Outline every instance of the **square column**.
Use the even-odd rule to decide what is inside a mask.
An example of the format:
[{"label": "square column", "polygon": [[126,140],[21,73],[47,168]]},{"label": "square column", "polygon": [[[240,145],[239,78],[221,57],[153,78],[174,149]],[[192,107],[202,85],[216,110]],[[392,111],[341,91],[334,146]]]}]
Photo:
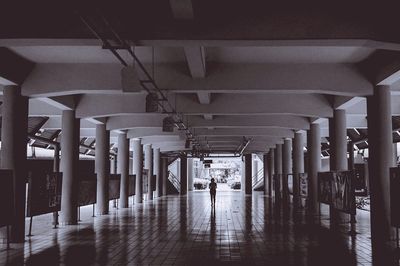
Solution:
[{"label": "square column", "polygon": [[80,119],[76,119],[74,110],[64,110],[62,113],[62,126],[61,149],[61,172],[63,173],[62,186],[61,213],[61,222],[66,225],[76,225],[78,221],[77,217],[78,199],[78,181],[79,183],[78,175],[79,151]]},{"label": "square column", "polygon": [[126,133],[120,133],[118,136],[118,151],[117,170],[117,174],[121,174],[120,189],[120,204],[119,204],[121,208],[127,208],[129,205],[129,144],[129,140]]},{"label": "square column", "polygon": [[135,203],[142,203],[143,201],[143,180],[142,176],[143,164],[143,147],[140,139],[133,139],[132,144],[133,142],[133,174],[136,175],[135,194]]},{"label": "square column", "polygon": [[27,172],[26,168],[27,152],[27,134],[28,104],[28,98],[21,96],[21,89],[17,86],[5,86],[3,90],[2,120],[1,135],[1,169],[13,169],[14,181],[14,198],[12,200],[14,204],[14,216],[12,217],[11,236],[11,242],[16,243],[23,243],[25,238],[25,224],[26,182]]}]

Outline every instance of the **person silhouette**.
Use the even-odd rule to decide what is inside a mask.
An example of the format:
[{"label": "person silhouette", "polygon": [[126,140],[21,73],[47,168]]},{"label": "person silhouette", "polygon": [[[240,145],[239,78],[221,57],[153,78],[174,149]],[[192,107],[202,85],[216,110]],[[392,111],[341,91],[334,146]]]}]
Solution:
[{"label": "person silhouette", "polygon": [[216,191],[217,187],[217,183],[216,183],[214,178],[211,178],[211,183],[209,185],[211,200],[211,206],[215,206]]}]

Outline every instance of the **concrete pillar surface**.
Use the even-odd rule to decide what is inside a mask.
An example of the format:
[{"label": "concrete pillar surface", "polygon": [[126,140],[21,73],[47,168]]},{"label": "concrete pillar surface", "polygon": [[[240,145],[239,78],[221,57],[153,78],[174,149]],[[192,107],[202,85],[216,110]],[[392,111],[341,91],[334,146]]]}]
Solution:
[{"label": "concrete pillar surface", "polygon": [[140,139],[133,139],[132,143],[133,149],[133,174],[136,175],[135,194],[135,203],[142,203],[143,201],[143,180],[142,176],[143,164],[143,147]]},{"label": "concrete pillar surface", "polygon": [[283,196],[285,199],[289,199],[288,175],[292,173],[292,145],[292,140],[290,139],[285,139],[282,148],[282,172],[283,176],[282,177],[282,188]]},{"label": "concrete pillar surface", "polygon": [[153,149],[153,172],[155,176],[156,174],[156,186],[155,197],[159,197],[162,196],[162,184],[161,169],[161,165],[160,156],[161,156],[160,152],[160,148],[155,148],[157,149]]},{"label": "concrete pillar surface", "polygon": [[119,204],[121,208],[127,208],[129,204],[129,146],[130,142],[128,138],[126,133],[120,133],[118,137],[118,152],[117,159],[118,157],[117,166],[117,174],[121,174],[120,189],[120,204]]},{"label": "concrete pillar surface", "polygon": [[188,158],[187,166],[188,180],[188,189],[189,191],[193,191],[194,187],[193,178],[193,158]]},{"label": "concrete pillar surface", "polygon": [[252,154],[245,154],[245,175],[244,190],[246,195],[251,195],[252,193],[252,172],[253,174],[252,168],[253,164],[252,163]]},{"label": "concrete pillar surface", "polygon": [[75,118],[75,110],[64,110],[62,113],[62,126],[61,149],[61,172],[63,173],[62,188],[61,211],[61,220],[64,225],[75,225],[78,221],[77,217],[78,199],[78,175],[77,175],[79,159],[79,142],[80,120]]},{"label": "concrete pillar surface", "polygon": [[299,174],[305,173],[304,172],[304,150],[303,152],[304,144],[304,134],[301,132],[296,132],[295,135],[293,145],[293,196],[295,200],[296,203],[298,203],[300,199]]},{"label": "concrete pillar surface", "polygon": [[95,159],[95,164],[97,179],[97,200],[96,202],[97,214],[102,215],[108,214],[109,210],[109,181],[110,171],[109,148],[110,134],[108,130],[106,130],[106,124],[96,124],[96,136]]},{"label": "concrete pillar surface", "polygon": [[152,146],[151,144],[148,144],[144,145],[144,169],[148,170],[148,190],[147,199],[149,200],[153,200],[153,189],[154,185],[153,178],[153,151]]},{"label": "concrete pillar surface", "polygon": [[308,208],[312,214],[319,214],[318,189],[318,173],[321,169],[321,130],[319,124],[311,124],[310,129],[307,133],[308,167],[308,178],[309,182],[308,193]]},{"label": "concrete pillar surface", "polygon": [[4,86],[3,91],[2,117],[1,138],[1,169],[13,169],[14,186],[13,197],[14,213],[12,220],[10,240],[14,243],[23,243],[25,239],[25,219],[26,187],[26,182],[27,172],[26,168],[27,150],[28,98],[21,96],[21,89],[17,86]]},{"label": "concrete pillar surface", "polygon": [[188,176],[187,161],[187,157],[186,155],[182,155],[181,157],[180,164],[180,182],[181,186],[180,189],[180,193],[181,195],[185,195],[187,194]]},{"label": "concrete pillar surface", "polygon": [[385,253],[380,249],[386,249],[390,244],[391,235],[390,214],[390,177],[389,170],[393,163],[393,150],[391,107],[391,102],[390,87],[386,86],[378,86],[374,88],[374,95],[367,97],[367,107],[369,155],[368,165],[369,169],[370,194],[371,210],[370,214],[373,258],[373,262],[379,265],[388,265],[379,260],[383,258],[378,256],[379,262],[375,255]]}]

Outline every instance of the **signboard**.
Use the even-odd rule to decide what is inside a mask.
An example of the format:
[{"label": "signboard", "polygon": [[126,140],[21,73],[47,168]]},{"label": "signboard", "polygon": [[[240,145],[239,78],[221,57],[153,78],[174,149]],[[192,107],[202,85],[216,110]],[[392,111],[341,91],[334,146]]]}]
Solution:
[{"label": "signboard", "polygon": [[52,173],[41,171],[31,171],[29,175],[28,190],[27,216],[30,217],[53,212],[60,211],[61,203],[61,195],[62,173]]},{"label": "signboard", "polygon": [[97,184],[96,180],[80,180],[79,183],[78,203],[79,206],[83,206],[92,204],[96,203]]},{"label": "signboard", "polygon": [[118,174],[111,174],[109,180],[109,200],[116,199],[120,197],[120,175]]},{"label": "signboard", "polygon": [[332,172],[319,172],[318,175],[318,201],[322,203],[329,204],[333,203],[332,202],[332,182],[334,173]]},{"label": "signboard", "polygon": [[400,168],[390,168],[390,205],[391,221],[391,225],[395,227],[400,227],[400,210],[399,206],[400,200]]},{"label": "signboard", "polygon": [[353,171],[338,171],[333,175],[332,186],[332,205],[335,209],[351,214],[355,214],[356,207],[355,206],[355,198],[353,180]]},{"label": "signboard", "polygon": [[131,196],[135,195],[136,181],[136,175],[129,175],[129,191],[128,195]]},{"label": "signboard", "polygon": [[300,189],[299,193],[300,197],[305,198],[307,198],[308,194],[308,177],[307,173],[302,173],[300,174],[299,175],[299,189]]},{"label": "signboard", "polygon": [[0,220],[0,227],[6,226],[12,224],[13,211],[14,207],[13,205],[14,199],[14,186],[13,182],[14,178],[13,175],[13,171],[11,170],[0,169],[0,213],[1,211]]}]

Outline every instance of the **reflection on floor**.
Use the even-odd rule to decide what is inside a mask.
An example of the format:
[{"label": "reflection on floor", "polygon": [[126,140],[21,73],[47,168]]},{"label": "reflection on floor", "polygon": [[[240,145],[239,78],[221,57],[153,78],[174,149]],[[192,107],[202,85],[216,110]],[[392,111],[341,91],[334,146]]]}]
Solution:
[{"label": "reflection on floor", "polygon": [[283,211],[275,207],[271,199],[256,191],[251,198],[236,192],[220,192],[217,196],[216,208],[214,212],[210,207],[209,192],[197,193],[191,192],[188,197],[170,196],[141,204],[128,209],[113,209],[110,215],[91,218],[91,208],[87,208],[87,214],[82,214],[82,222],[77,226],[70,226],[53,229],[47,224],[40,225],[35,223],[34,235],[23,245],[13,245],[12,250],[6,251],[4,245],[0,245],[0,264],[21,265],[101,265],[276,265],[371,265],[368,215],[358,215],[358,235],[353,239],[347,235],[346,227],[334,232],[329,229],[329,223],[325,217],[317,218],[312,222],[307,219],[303,211],[294,213],[290,210]]}]

